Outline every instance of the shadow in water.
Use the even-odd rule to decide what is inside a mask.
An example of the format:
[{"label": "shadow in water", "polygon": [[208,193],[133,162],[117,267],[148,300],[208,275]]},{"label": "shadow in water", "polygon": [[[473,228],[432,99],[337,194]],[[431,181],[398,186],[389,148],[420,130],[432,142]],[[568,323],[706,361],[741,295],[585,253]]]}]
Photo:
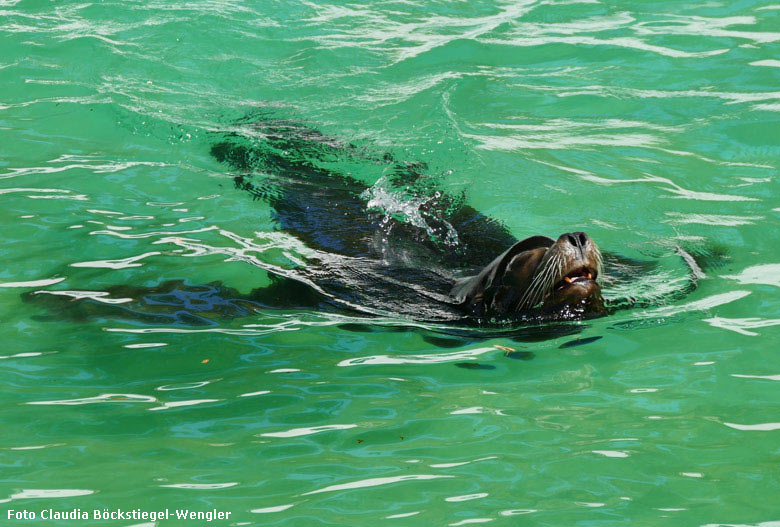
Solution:
[{"label": "shadow in water", "polygon": [[256,289],[246,295],[219,282],[196,285],[180,280],[171,280],[152,287],[125,285],[108,286],[104,291],[70,291],[40,290],[21,294],[23,301],[38,305],[46,309],[48,314],[35,316],[38,320],[63,319],[79,322],[94,320],[114,319],[139,324],[198,327],[219,325],[221,321],[250,317],[268,309],[335,311],[328,300],[306,285],[291,279],[273,276],[270,286]]}]

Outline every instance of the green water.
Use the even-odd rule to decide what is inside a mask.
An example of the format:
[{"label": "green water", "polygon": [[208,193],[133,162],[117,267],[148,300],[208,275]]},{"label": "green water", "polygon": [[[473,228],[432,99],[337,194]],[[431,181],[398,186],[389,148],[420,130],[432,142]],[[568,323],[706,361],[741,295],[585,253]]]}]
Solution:
[{"label": "green water", "polygon": [[[780,154],[780,4],[766,2],[398,1],[352,3],[117,1],[93,2],[0,0],[0,145],[2,438],[0,442],[0,525],[208,525],[339,526],[394,525],[777,525],[780,520],[780,249],[780,204],[777,179]],[[19,297],[38,290],[99,292],[115,284],[152,285],[178,278],[198,285],[217,280],[244,293],[269,279],[257,263],[274,260],[287,239],[276,230],[268,206],[233,188],[230,171],[208,155],[218,133],[257,108],[269,108],[342,139],[428,164],[430,174],[442,174],[445,192],[465,192],[471,206],[503,222],[518,237],[586,230],[605,251],[643,253],[681,243],[728,248],[726,264],[708,268],[696,291],[667,305],[625,311],[584,324],[580,336],[602,339],[560,349],[572,336],[533,342],[487,337],[438,348],[424,329],[350,331],[333,314],[272,310],[207,328],[164,326],[112,319],[67,320]],[[42,520],[41,510],[104,509],[229,511],[229,520]],[[509,360],[496,344],[535,353],[533,360]],[[8,520],[6,509],[37,512],[37,520]],[[495,369],[456,368],[473,360]],[[369,184],[382,173],[354,173]]]}]

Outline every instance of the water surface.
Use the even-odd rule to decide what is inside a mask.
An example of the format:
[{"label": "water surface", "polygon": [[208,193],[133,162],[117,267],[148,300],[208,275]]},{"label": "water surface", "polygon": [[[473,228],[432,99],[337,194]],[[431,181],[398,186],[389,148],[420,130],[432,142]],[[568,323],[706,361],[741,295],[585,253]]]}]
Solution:
[{"label": "water surface", "polygon": [[[52,2],[0,0],[0,180],[2,240],[0,287],[3,385],[0,499],[11,509],[176,509],[233,511],[225,525],[632,525],[773,525],[780,520],[778,507],[780,288],[779,214],[780,6],[769,2],[433,1],[328,2]],[[580,333],[532,342],[502,336],[462,339],[400,319],[373,320],[311,309],[264,310],[249,317],[214,319],[212,325],[160,324],[120,318],[66,318],[20,295],[43,290],[115,300],[100,294],[119,284],[151,287],[167,280],[221,284],[244,293],[269,282],[267,267],[285,266],[307,249],[277,229],[269,206],[234,188],[231,169],[210,156],[210,147],[248,113],[270,110],[346,142],[427,166],[445,193],[464,193],[470,206],[504,223],[516,237],[586,230],[604,250],[659,261],[680,245],[719,253],[692,294],[580,324]],[[382,169],[336,159],[335,166],[372,186],[383,177]],[[26,525],[108,524],[61,520]]]}]

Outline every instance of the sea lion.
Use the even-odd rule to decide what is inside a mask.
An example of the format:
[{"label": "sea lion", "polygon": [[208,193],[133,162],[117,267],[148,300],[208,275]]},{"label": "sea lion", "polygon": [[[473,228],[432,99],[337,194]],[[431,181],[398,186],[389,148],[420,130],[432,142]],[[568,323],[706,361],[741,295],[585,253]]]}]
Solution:
[{"label": "sea lion", "polygon": [[[556,240],[539,235],[517,241],[504,226],[467,205],[464,200],[430,188],[423,165],[397,162],[390,154],[371,155],[295,123],[275,118],[247,121],[245,134],[229,134],[212,148],[212,155],[241,172],[234,177],[236,187],[269,203],[280,229],[322,253],[297,272],[337,302],[349,303],[349,308],[408,317],[424,321],[452,321],[483,324],[511,320],[566,320],[605,315],[606,309],[598,281],[602,270],[602,256],[597,246],[585,232],[565,233]],[[351,158],[387,166],[379,183],[370,186],[322,161],[335,158]]]},{"label": "sea lion", "polygon": [[[694,258],[677,247],[663,258],[676,261],[675,271],[657,269],[663,259],[639,260],[602,252],[584,231],[563,233],[557,240],[539,234],[518,241],[504,225],[467,205],[464,196],[441,192],[437,178],[424,164],[398,161],[393,155],[342,142],[293,121],[255,115],[238,121],[230,131],[220,132],[210,151],[218,161],[229,165],[235,187],[268,204],[270,216],[278,232],[256,232],[257,237],[270,236],[269,247],[289,260],[287,267],[259,256],[251,262],[269,272],[270,284],[243,294],[223,283],[195,284],[184,281],[166,281],[150,286],[109,286],[98,292],[42,290],[25,293],[22,298],[47,305],[57,316],[82,320],[105,317],[135,320],[145,323],[183,325],[218,324],[220,319],[251,316],[275,308],[381,316],[390,321],[404,320],[438,324],[450,331],[499,326],[514,334],[527,328],[547,334],[543,322],[577,320],[605,315],[621,308],[657,305],[677,299],[693,290],[702,274],[694,269]],[[564,325],[549,325],[557,335]],[[254,239],[251,251],[262,252]]]},{"label": "sea lion", "polygon": [[567,319],[602,316],[607,314],[598,280],[602,267],[602,256],[595,242],[584,232],[563,233],[556,241],[543,235],[530,237],[515,244],[485,267],[478,275],[458,280],[450,292],[454,301],[470,314],[482,318],[501,318],[514,315],[536,318],[560,318]]}]

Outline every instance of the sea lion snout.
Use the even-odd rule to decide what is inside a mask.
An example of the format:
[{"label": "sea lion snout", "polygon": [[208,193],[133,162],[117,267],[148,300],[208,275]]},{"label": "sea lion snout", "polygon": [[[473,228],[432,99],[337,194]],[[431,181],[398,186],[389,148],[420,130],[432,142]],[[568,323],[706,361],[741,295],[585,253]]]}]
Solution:
[{"label": "sea lion snout", "polygon": [[[557,241],[551,246],[536,272],[538,274],[543,273],[551,275],[556,286],[574,285],[583,281],[596,281],[601,270],[601,255],[597,246],[587,234],[580,231],[561,234]],[[552,266],[553,272],[548,271]]]},{"label": "sea lion snout", "polygon": [[567,244],[574,248],[576,254],[578,254],[579,258],[585,260],[587,257],[586,252],[592,243],[590,237],[585,232],[579,231],[569,233],[565,233],[560,236],[557,243],[562,244]]}]

